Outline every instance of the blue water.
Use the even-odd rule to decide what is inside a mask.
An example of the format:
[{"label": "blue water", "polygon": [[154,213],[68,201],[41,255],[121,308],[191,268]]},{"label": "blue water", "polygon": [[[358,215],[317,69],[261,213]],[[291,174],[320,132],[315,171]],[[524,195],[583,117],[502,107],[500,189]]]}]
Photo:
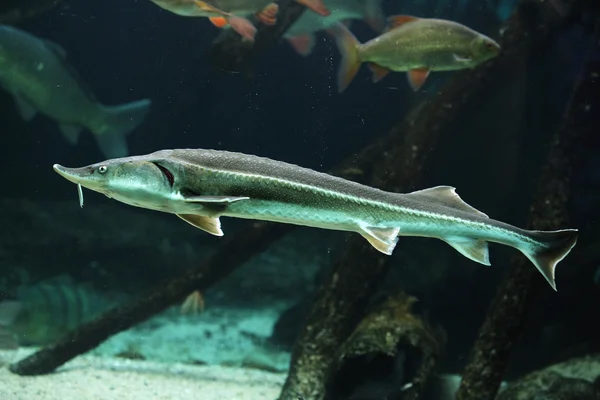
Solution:
[{"label": "blue water", "polygon": [[[319,32],[314,53],[302,58],[284,41],[268,49],[255,60],[251,71],[224,71],[214,65],[209,50],[220,31],[202,18],[186,18],[171,14],[147,0],[130,1],[114,0],[89,2],[65,0],[57,6],[15,26],[38,37],[52,40],[66,49],[68,59],[101,102],[110,106],[149,97],[153,102],[146,120],[127,139],[131,156],[172,148],[203,148],[251,153],[325,172],[384,135],[416,105],[437,95],[453,73],[432,73],[422,91],[411,91],[404,73],[393,73],[375,85],[364,65],[345,93],[337,93],[335,76],[341,57],[332,39]],[[0,160],[0,299],[13,298],[16,287],[66,273],[79,282],[91,282],[100,290],[138,293],[168,277],[176,276],[219,246],[219,240],[194,229],[173,216],[131,208],[86,190],[84,210],[78,208],[75,189],[52,170],[53,163],[76,167],[95,163],[105,158],[87,130],[74,147],[65,141],[53,120],[39,115],[31,123],[21,120],[11,94],[0,89],[0,121],[3,155]],[[455,186],[463,199],[496,219],[524,227],[538,174],[582,66],[591,35],[589,22],[576,21],[557,32],[511,68],[500,85],[495,84],[482,103],[470,105],[446,133],[430,159],[418,189],[441,184]],[[290,240],[249,263],[250,272],[242,272],[206,294],[211,335],[218,337],[218,326],[223,325],[228,339],[213,346],[248,349],[271,335],[271,328],[283,312],[301,303],[299,315],[306,315],[314,289],[327,277],[327,268],[344,247],[347,234],[298,229],[298,240]],[[464,259],[444,244],[433,240],[401,239],[389,279],[382,286],[388,293],[402,289],[419,298],[419,310],[427,310],[430,320],[445,327],[450,342],[440,372],[460,373],[495,290],[514,251],[491,246],[493,268],[485,268]],[[548,355],[582,355],[598,349],[598,330],[589,328],[590,314],[580,309],[598,306],[599,285],[594,279],[600,264],[596,256],[582,265],[558,265],[558,294],[545,288],[536,300],[522,342],[516,347],[507,377],[512,378],[556,360]],[[441,0],[384,1],[385,15],[402,14],[452,19],[500,41],[499,27],[513,12],[516,1]],[[571,209],[573,225],[593,239],[598,216],[599,140],[588,143],[581,169],[576,171]],[[290,328],[275,339],[284,358],[272,362],[285,371],[295,335],[302,327],[302,318],[291,318]],[[249,310],[250,340],[227,314],[239,316],[240,310]],[[361,42],[375,37],[365,24],[356,21],[351,28]],[[180,362],[167,348],[160,354],[149,349],[145,357]],[[188,252],[187,264],[168,265],[172,253]],[[433,277],[426,263],[448,263],[441,275]],[[213,348],[202,362],[219,364],[226,361]],[[226,221],[223,226],[233,232],[251,221]],[[103,355],[122,352],[122,343],[110,342]],[[176,324],[176,317],[165,319],[157,325]],[[164,259],[149,258],[158,248]],[[589,123],[597,123],[598,113],[593,114]]]}]

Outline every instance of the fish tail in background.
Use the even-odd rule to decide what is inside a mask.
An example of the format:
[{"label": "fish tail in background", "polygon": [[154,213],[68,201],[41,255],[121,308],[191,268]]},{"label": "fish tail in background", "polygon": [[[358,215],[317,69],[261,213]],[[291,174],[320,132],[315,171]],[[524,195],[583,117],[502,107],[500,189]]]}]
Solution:
[{"label": "fish tail in background", "polygon": [[381,7],[381,0],[366,0],[364,4],[365,6],[365,21],[375,32],[380,33],[384,31],[386,23],[386,18]]},{"label": "fish tail in background", "polygon": [[139,126],[144,120],[149,110],[151,102],[148,98],[137,101],[117,106],[103,106],[103,118],[101,122],[101,129],[94,130],[94,135],[99,146],[103,154],[109,158],[116,158],[123,157],[128,155],[128,147],[126,141],[126,136]]},{"label": "fish tail in background", "polygon": [[338,92],[340,93],[344,91],[358,72],[361,62],[359,57],[358,48],[360,44],[353,34],[341,23],[336,23],[327,31],[335,37],[336,43],[341,54],[341,63],[338,72],[337,82],[338,84]]},{"label": "fish tail in background", "polygon": [[548,231],[526,231],[527,234],[539,244],[533,245],[527,243],[517,247],[536,267],[542,274],[555,291],[556,290],[555,275],[555,268],[560,261],[567,256],[576,243],[578,237],[576,229],[564,229],[566,230]]}]

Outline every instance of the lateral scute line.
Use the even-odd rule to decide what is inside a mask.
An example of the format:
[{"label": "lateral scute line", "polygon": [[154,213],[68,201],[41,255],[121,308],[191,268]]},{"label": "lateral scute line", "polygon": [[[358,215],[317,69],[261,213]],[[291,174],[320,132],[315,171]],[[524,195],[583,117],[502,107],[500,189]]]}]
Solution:
[{"label": "lateral scute line", "polygon": [[[474,225],[479,227],[488,228],[490,225],[477,221],[467,220],[447,215],[434,213],[420,210],[408,209],[403,207],[395,206],[375,200],[365,199],[361,199],[341,193],[323,189],[321,188],[300,183],[287,181],[285,180],[264,175],[252,174],[236,171],[219,170],[213,168],[201,167],[208,171],[220,173],[231,176],[235,178],[243,177],[250,178],[256,178],[286,185],[291,185],[300,188],[317,192],[333,198],[348,200],[356,204],[367,204],[376,205],[384,209],[391,211],[396,211],[415,216],[420,216],[433,217],[447,221],[454,221]],[[495,228],[512,236],[515,235],[526,242],[535,243],[534,241],[527,237],[506,229],[499,227]]]}]

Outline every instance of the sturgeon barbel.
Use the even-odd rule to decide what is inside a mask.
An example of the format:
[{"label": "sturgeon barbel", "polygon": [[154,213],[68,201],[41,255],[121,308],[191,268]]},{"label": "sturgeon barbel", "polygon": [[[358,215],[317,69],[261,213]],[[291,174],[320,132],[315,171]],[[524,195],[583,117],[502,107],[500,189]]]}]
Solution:
[{"label": "sturgeon barbel", "polygon": [[192,225],[213,235],[222,236],[220,216],[269,221],[359,233],[376,249],[388,255],[392,253],[400,236],[424,236],[443,240],[469,259],[490,266],[487,242],[496,242],[518,249],[533,263],[556,291],[554,268],[577,243],[577,230],[536,231],[524,230],[493,219],[464,202],[451,186],[439,186],[406,194],[388,192],[294,165],[256,156],[224,151],[197,149],[160,150],[146,155],[112,159],[80,168],[69,168],[54,164],[54,170],[69,181],[130,205],[174,214]]}]

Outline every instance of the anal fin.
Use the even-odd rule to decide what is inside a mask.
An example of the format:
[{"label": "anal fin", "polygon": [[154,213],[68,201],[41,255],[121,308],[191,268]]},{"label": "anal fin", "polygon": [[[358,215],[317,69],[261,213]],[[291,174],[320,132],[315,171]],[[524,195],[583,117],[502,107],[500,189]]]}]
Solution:
[{"label": "anal fin", "polygon": [[220,219],[217,217],[202,216],[193,214],[175,214],[180,218],[192,225],[204,231],[216,236],[223,236],[224,234],[221,228]]},{"label": "anal fin", "polygon": [[376,249],[384,254],[391,255],[398,241],[398,235],[400,231],[400,228],[389,228],[367,227],[361,227],[359,233]]},{"label": "anal fin", "polygon": [[468,258],[474,261],[487,266],[491,265],[489,259],[489,251],[487,242],[483,240],[469,238],[467,237],[448,237],[442,239],[445,241],[463,255]]}]

